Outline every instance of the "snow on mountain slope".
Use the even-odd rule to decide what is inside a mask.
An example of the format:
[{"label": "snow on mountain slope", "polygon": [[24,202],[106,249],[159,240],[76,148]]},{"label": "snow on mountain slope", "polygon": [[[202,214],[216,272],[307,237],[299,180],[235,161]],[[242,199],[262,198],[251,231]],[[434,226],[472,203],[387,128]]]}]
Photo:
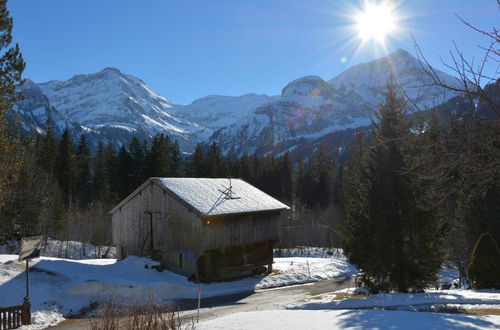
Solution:
[{"label": "snow on mountain slope", "polygon": [[130,138],[126,138],[132,134],[142,138],[149,138],[157,133],[166,133],[177,139],[182,147],[190,147],[197,141],[207,137],[209,133],[205,128],[193,123],[174,116],[168,112],[172,107],[171,101],[153,91],[141,80],[133,76],[121,73],[117,68],[106,68],[98,73],[83,75],[77,75],[66,81],[52,81],[38,85],[53,106],[68,118],[100,133],[118,144],[127,143]]},{"label": "snow on mountain slope", "polygon": [[22,130],[27,131],[33,131],[39,133],[44,134],[46,129],[47,120],[50,120],[53,124],[56,133],[60,134],[66,126],[70,128],[75,137],[85,129],[82,126],[66,117],[51,105],[49,100],[37,84],[28,79],[26,79],[23,85],[19,87],[19,92],[23,95],[23,99],[16,102],[13,107],[13,111],[11,114],[16,116]]},{"label": "snow on mountain slope", "polygon": [[[168,99],[152,91],[142,80],[113,68],[106,68],[98,73],[77,75],[66,81],[52,81],[38,85],[28,81],[22,88],[27,97],[18,103],[15,109],[24,130],[42,132],[46,120],[51,117],[59,131],[68,125],[74,137],[83,132],[89,134],[89,140],[95,145],[97,141],[112,142],[117,145],[128,144],[133,135],[144,140],[158,133],[164,133],[178,140],[182,150],[190,152],[196,142],[218,142],[223,152],[270,154],[293,150],[299,144],[312,144],[329,134],[348,129],[369,125],[381,100],[384,87],[392,79],[400,84],[407,95],[421,108],[428,108],[442,103],[455,95],[431,84],[431,80],[422,69],[418,60],[403,50],[399,50],[383,58],[354,66],[327,82],[318,76],[306,76],[288,83],[278,96],[247,94],[238,97],[214,95],[206,96],[184,106],[174,104]],[[452,85],[458,84],[456,79],[444,73],[437,71],[443,80]]]},{"label": "snow on mountain slope", "polygon": [[[223,127],[215,131],[210,140],[218,143],[224,152],[234,152],[238,154],[255,152],[264,154],[294,149],[300,141],[308,140],[312,142],[332,132],[369,125],[379,104],[382,100],[382,93],[387,83],[393,80],[399,83],[407,96],[411,99],[409,106],[414,102],[420,109],[426,109],[442,103],[456,95],[433,85],[431,80],[422,69],[418,60],[403,50],[399,50],[383,58],[354,66],[328,82],[316,76],[306,76],[290,82],[282,91],[281,97],[257,108],[243,119],[228,127]],[[437,71],[442,79],[452,85],[459,84],[456,79],[444,73]]]},{"label": "snow on mountain slope", "polygon": [[334,102],[334,92],[331,86],[321,78],[316,76],[305,76],[289,83],[282,89],[282,99],[292,103],[296,103],[306,107],[319,107],[326,104]]},{"label": "snow on mountain slope", "polygon": [[[423,70],[419,60],[403,50],[400,49],[395,52],[383,58],[366,63],[355,65],[329,81],[335,89],[344,89],[347,91],[355,93],[359,98],[368,104],[375,105],[381,100],[383,90],[387,83],[393,81],[401,86],[408,97],[422,109],[427,109],[440,104],[452,97],[457,95],[440,87],[434,86],[431,77]],[[436,69],[436,72],[442,80],[452,86],[458,86],[458,81],[453,77]]]},{"label": "snow on mountain slope", "polygon": [[211,140],[216,141],[225,152],[232,152],[238,154],[255,152],[260,154],[275,153],[276,149],[290,148],[294,146],[297,141],[305,139],[315,139],[332,132],[348,128],[366,125],[370,124],[370,116],[358,117],[358,110],[362,109],[361,113],[366,113],[363,108],[353,111],[355,104],[349,100],[348,95],[342,95],[338,93],[326,82],[318,77],[309,76],[292,81],[283,89],[281,97],[270,103],[260,107],[239,122],[226,128],[221,128],[212,135]]},{"label": "snow on mountain slope", "polygon": [[271,97],[266,95],[259,95],[250,93],[238,97],[217,95],[210,95],[196,100],[190,104],[185,106],[179,106],[171,108],[171,113],[179,117],[202,124],[211,129],[216,129],[233,124],[239,121],[259,107],[272,102],[275,97]]},{"label": "snow on mountain slope", "polygon": [[369,113],[364,103],[358,104],[356,98],[351,97],[350,93],[337,91],[328,83],[319,77],[313,76],[307,76],[292,81],[283,88],[281,96],[273,101],[256,109],[242,120],[228,127],[221,128],[214,133],[210,140],[218,143],[223,151],[237,154],[250,153],[267,154],[294,147],[298,141],[306,139],[313,140],[331,132],[348,128],[363,126],[370,124],[370,116],[365,114]]}]

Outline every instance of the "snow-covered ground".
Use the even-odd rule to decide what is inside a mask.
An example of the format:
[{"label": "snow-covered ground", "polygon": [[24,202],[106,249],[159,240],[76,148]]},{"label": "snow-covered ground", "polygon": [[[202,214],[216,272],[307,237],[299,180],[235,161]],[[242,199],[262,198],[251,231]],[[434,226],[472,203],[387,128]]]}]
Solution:
[{"label": "snow-covered ground", "polygon": [[439,310],[444,307],[464,310],[493,309],[500,309],[500,292],[457,290],[431,291],[420,294],[402,294],[398,293],[373,295],[363,298],[355,298],[340,300],[336,300],[337,293],[348,293],[354,289],[345,289],[334,293],[317,296],[309,297],[302,301],[298,301],[289,306],[287,310],[278,310],[243,312],[227,315],[202,322],[197,326],[195,330],[205,330],[212,329],[223,330],[236,329],[241,330],[284,329],[290,330],[297,329],[500,329],[500,315],[479,315],[421,312],[415,312],[419,310]]},{"label": "snow-covered ground", "polygon": [[[484,290],[479,291],[465,290],[429,290],[424,293],[415,293],[411,294],[397,293],[384,293],[371,295],[363,298],[336,300],[336,293],[327,294],[316,296],[309,300],[300,302],[288,308],[295,309],[305,309],[314,310],[333,309],[337,310],[344,309],[379,309],[416,310],[427,310],[442,309],[445,307],[468,309],[500,309],[500,291]],[[349,290],[342,290],[343,293]]]},{"label": "snow-covered ground", "polygon": [[[62,321],[67,314],[78,315],[92,304],[112,300],[124,301],[154,298],[157,302],[167,304],[176,299],[196,298],[201,286],[203,297],[211,297],[354,275],[357,271],[344,257],[341,250],[314,248],[299,248],[276,251],[273,275],[251,277],[229,282],[198,284],[189,281],[184,277],[168,271],[158,272],[150,267],[158,263],[147,258],[131,257],[118,262],[114,259],[87,259],[77,260],[48,257],[32,260],[30,271],[30,293],[34,325],[28,328],[43,328]],[[500,316],[432,313],[426,311],[500,309],[500,291],[430,290],[420,294],[401,294],[397,293],[372,295],[365,298],[337,300],[337,294],[333,293],[316,296],[301,296],[288,305],[278,307],[288,310],[245,312],[228,315],[200,323],[196,329],[331,329],[340,328],[419,329],[468,328],[489,329],[500,328]],[[17,255],[0,253],[0,307],[20,304],[25,293],[25,282],[24,263],[17,262]],[[441,284],[458,277],[454,270],[442,270],[439,275]],[[74,257],[82,257],[82,246],[76,243],[68,244],[68,253]],[[62,250],[54,241],[47,250],[49,254]],[[88,246],[87,257],[99,249]]]},{"label": "snow-covered ground", "polygon": [[[51,239],[50,238],[42,244],[41,251],[41,256],[71,259],[82,259],[111,258],[116,258],[116,248],[111,246],[102,246],[89,244],[76,241],[62,241]],[[0,254],[11,254],[18,253],[19,249],[19,241],[11,241],[4,244],[0,244]]]},{"label": "snow-covered ground", "polygon": [[[350,276],[357,270],[343,258],[338,259],[333,257],[323,258],[303,257],[275,258],[274,273],[266,276],[256,276],[235,281],[205,284],[197,284],[189,281],[184,277],[168,271],[159,272],[151,268],[156,262],[140,257],[130,257],[117,263],[115,259],[97,259],[75,260],[47,257],[33,260],[30,270],[30,295],[35,322],[41,327],[62,320],[62,315],[77,314],[94,302],[102,302],[111,299],[146,299],[153,297],[160,303],[169,303],[174,299],[197,297],[198,288],[201,287],[203,297],[212,297],[313,281],[323,280],[341,276]],[[18,255],[0,255],[0,307],[20,304],[25,293],[25,282],[24,263],[17,262]]]},{"label": "snow-covered ground", "polygon": [[196,326],[196,330],[240,330],[285,329],[289,330],[298,329],[417,329],[498,329],[500,325],[500,316],[486,315],[474,315],[431,313],[423,312],[417,313],[413,312],[370,310],[275,310],[271,311],[247,312],[237,313],[203,322]]}]

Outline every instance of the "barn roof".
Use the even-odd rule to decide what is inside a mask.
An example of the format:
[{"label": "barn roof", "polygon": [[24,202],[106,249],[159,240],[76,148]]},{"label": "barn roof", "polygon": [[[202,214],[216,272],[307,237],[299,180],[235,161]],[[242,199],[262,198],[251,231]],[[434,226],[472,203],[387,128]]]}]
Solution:
[{"label": "barn roof", "polygon": [[157,183],[176,197],[189,207],[204,217],[220,215],[236,214],[283,210],[289,207],[258,189],[250,184],[240,179],[216,178],[150,178],[146,183],[110,211],[112,213],[142,189],[146,185],[148,181],[153,181]]}]

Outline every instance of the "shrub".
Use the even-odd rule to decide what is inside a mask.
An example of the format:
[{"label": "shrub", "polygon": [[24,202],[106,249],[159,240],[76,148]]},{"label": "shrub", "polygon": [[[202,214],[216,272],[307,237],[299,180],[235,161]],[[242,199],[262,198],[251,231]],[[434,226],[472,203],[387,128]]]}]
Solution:
[{"label": "shrub", "polygon": [[194,329],[194,320],[185,320],[173,306],[164,306],[155,304],[151,297],[144,305],[139,302],[131,302],[127,305],[122,304],[115,300],[102,305],[95,316],[90,317],[90,329],[94,330],[185,330]]},{"label": "shrub", "polygon": [[480,236],[476,244],[471,257],[471,261],[468,267],[468,275],[475,289],[492,288],[500,288],[500,252],[496,243],[492,236],[488,233],[482,233]]}]

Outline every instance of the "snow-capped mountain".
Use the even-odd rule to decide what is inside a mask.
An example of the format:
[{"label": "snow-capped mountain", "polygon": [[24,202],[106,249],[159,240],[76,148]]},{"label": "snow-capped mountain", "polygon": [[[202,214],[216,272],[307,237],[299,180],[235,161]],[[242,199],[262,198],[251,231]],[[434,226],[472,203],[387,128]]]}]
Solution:
[{"label": "snow-capped mountain", "polygon": [[[257,152],[263,154],[294,150],[299,142],[303,144],[305,139],[311,143],[329,133],[346,129],[369,125],[382,99],[382,93],[387,83],[392,81],[400,84],[406,95],[412,101],[407,103],[411,109],[415,104],[419,109],[428,109],[441,103],[456,95],[436,86],[432,86],[432,81],[422,68],[418,60],[403,50],[399,50],[383,58],[354,66],[328,82],[316,76],[306,76],[290,82],[282,91],[282,95],[271,102],[256,109],[244,119],[228,127],[221,128],[214,133],[210,140],[218,143],[225,152],[235,152],[236,154]],[[459,83],[456,79],[436,70],[442,80],[452,85]]]},{"label": "snow-capped mountain", "polygon": [[195,123],[173,116],[169,111],[173,106],[171,101],[153,91],[141,80],[131,75],[124,74],[114,68],[107,68],[97,73],[85,75],[77,75],[66,81],[52,81],[38,85],[53,106],[65,116],[78,123],[95,134],[102,135],[107,140],[119,144],[126,143],[130,140],[129,136],[134,135],[142,139],[151,137],[157,133],[165,133],[178,140],[181,146],[188,148],[192,147],[195,142],[208,137],[209,131]]},{"label": "snow-capped mountain", "polygon": [[[418,59],[414,57],[404,50],[399,49],[395,52],[383,58],[366,63],[355,65],[329,81],[335,89],[350,92],[368,105],[375,105],[381,100],[381,93],[388,82],[393,82],[398,84],[402,87],[410,101],[418,106],[420,110],[428,109],[438,105],[450,98],[457,95],[447,90],[433,85],[433,81],[430,76],[426,73]],[[457,86],[459,83],[456,78],[438,70],[434,71],[440,78],[444,82],[451,86]]]},{"label": "snow-capped mountain", "polygon": [[65,127],[69,127],[75,137],[83,131],[83,128],[76,122],[70,119],[53,107],[48,99],[39,86],[27,78],[24,83],[19,89],[23,96],[23,99],[15,103],[13,108],[14,112],[12,113],[20,124],[23,131],[31,131],[43,134],[45,133],[45,125],[48,119],[52,122],[56,133],[60,134],[64,129]]},{"label": "snow-capped mountain", "polygon": [[[283,89],[280,97],[271,102],[256,109],[242,120],[228,127],[221,128],[214,133],[210,140],[218,143],[225,152],[232,152],[238,154],[255,152],[263,154],[292,149],[299,140],[318,138],[333,131],[370,124],[370,116],[358,116],[359,108],[353,109],[353,102],[349,100],[348,95],[340,95],[323,79],[313,76],[307,76],[291,82]],[[364,107],[362,113],[366,113]]]},{"label": "snow-capped mountain", "polygon": [[[391,80],[399,83],[407,96],[421,108],[427,108],[441,103],[455,95],[433,85],[416,58],[404,51],[399,50],[383,58],[354,66],[327,82],[318,76],[308,76],[297,79],[287,84],[280,95],[274,96],[247,94],[238,97],[214,95],[203,97],[188,105],[178,105],[151,90],[142,80],[113,68],[106,68],[98,73],[77,75],[66,81],[55,81],[39,84],[28,81],[21,87],[26,99],[17,103],[15,110],[23,130],[43,132],[46,119],[54,121],[59,131],[68,126],[75,137],[84,131],[94,145],[97,141],[112,142],[118,145],[127,144],[133,136],[146,140],[157,133],[164,133],[179,141],[182,150],[190,152],[196,142],[218,142],[223,152],[273,154],[296,149],[298,145],[313,144],[334,132],[369,125],[381,100],[384,87]],[[458,83],[454,78],[439,71],[441,79],[453,85]]]},{"label": "snow-capped mountain", "polygon": [[[226,153],[230,151],[240,154],[244,152],[273,153],[293,150],[305,141],[312,142],[330,133],[346,129],[369,125],[382,99],[382,93],[387,83],[392,81],[398,83],[410,99],[409,107],[416,105],[420,110],[427,109],[440,104],[456,95],[439,87],[433,86],[430,78],[422,68],[418,60],[405,51],[399,50],[383,58],[354,66],[328,82],[316,76],[306,76],[290,82],[283,90],[280,97],[256,109],[244,119],[228,127],[219,128],[209,140],[217,142]],[[457,80],[451,76],[436,70],[442,80],[452,85],[458,84]]]},{"label": "snow-capped mountain", "polygon": [[265,95],[259,95],[250,93],[238,97],[217,95],[210,95],[196,100],[190,104],[185,106],[177,106],[172,108],[172,114],[188,120],[202,124],[208,128],[214,130],[233,124],[241,120],[260,107],[273,101],[276,98]]}]

